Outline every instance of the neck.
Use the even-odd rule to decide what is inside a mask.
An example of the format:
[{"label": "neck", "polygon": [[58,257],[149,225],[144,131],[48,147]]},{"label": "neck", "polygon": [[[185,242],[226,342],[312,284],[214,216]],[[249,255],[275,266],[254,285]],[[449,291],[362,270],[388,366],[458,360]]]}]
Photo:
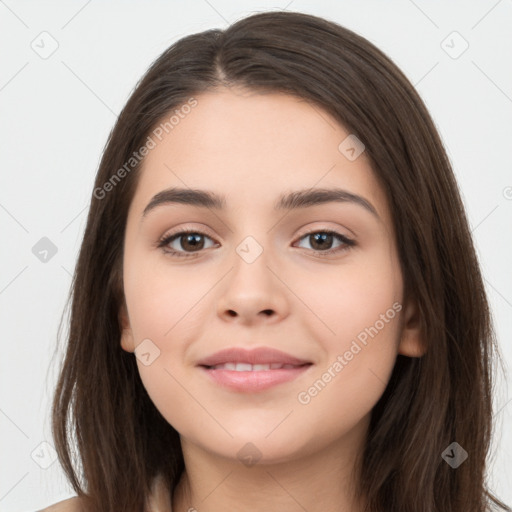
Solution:
[{"label": "neck", "polygon": [[364,447],[366,431],[360,424],[342,438],[298,458],[290,458],[286,461],[246,466],[239,461],[222,457],[202,449],[182,437],[181,440],[186,469],[183,473],[172,498],[172,512],[223,512],[227,510],[250,510],[256,512],[275,512],[284,510],[302,512],[359,512],[363,510],[362,502],[355,497],[355,489],[360,467],[360,455]]}]

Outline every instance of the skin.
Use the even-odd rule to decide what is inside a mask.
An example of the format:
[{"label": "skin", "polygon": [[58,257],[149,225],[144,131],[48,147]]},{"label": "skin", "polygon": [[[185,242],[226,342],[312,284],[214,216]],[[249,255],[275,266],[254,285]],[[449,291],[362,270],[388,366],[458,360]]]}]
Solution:
[{"label": "skin", "polygon": [[[131,353],[146,338],[161,352],[147,367],[137,358],[139,374],[155,406],[180,435],[186,468],[172,503],[174,512],[181,512],[193,507],[199,512],[234,510],[271,511],[360,511],[363,504],[352,497],[353,469],[362,450],[372,408],[380,398],[391,375],[397,353],[418,358],[424,353],[415,302],[403,303],[403,284],[389,206],[364,152],[352,162],[337,147],[350,133],[325,111],[305,101],[280,93],[262,94],[231,87],[196,96],[198,103],[145,157],[140,180],[128,214],[124,258],[124,283],[126,306],[119,312],[123,327],[121,347]],[[248,347],[271,346],[315,364],[294,380],[257,393],[236,392],[212,383],[196,366],[199,359],[230,346]],[[310,187],[339,187],[364,197],[377,210],[378,218],[355,203],[326,203],[295,211],[275,213],[273,203],[282,193]],[[224,212],[180,204],[160,205],[141,220],[143,210],[156,193],[173,186],[210,190],[226,196],[228,206]],[[308,390],[349,347],[358,334],[374,324],[397,302],[403,307],[306,405],[298,401],[298,393]],[[171,257],[156,245],[163,236],[185,228],[192,228],[206,234],[203,250],[195,251],[182,236],[166,247],[199,257]],[[330,228],[354,240],[357,245],[324,257],[306,232],[317,233]],[[235,250],[247,236],[252,236],[264,250],[250,265]],[[255,465],[247,466],[236,455],[250,441],[262,456]],[[344,245],[335,237],[326,250]]]}]

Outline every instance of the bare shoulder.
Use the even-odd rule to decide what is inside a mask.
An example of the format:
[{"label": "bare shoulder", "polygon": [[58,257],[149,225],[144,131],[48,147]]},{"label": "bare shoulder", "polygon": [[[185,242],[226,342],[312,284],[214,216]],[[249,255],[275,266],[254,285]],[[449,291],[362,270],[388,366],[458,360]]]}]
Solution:
[{"label": "bare shoulder", "polygon": [[82,503],[81,498],[77,497],[73,497],[68,499],[67,499],[54,504],[38,512],[83,512]]}]

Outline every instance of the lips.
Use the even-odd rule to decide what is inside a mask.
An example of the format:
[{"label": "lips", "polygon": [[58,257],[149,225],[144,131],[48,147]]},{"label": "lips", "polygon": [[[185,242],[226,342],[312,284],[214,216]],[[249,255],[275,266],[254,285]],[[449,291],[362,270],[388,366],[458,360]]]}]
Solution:
[{"label": "lips", "polygon": [[257,393],[269,391],[276,386],[291,382],[310,372],[314,363],[268,347],[263,347],[250,350],[233,347],[216,353],[201,360],[197,365],[202,374],[207,380],[231,392],[240,393]]},{"label": "lips", "polygon": [[279,363],[261,364],[256,364],[252,365],[247,363],[239,363],[230,362],[217,365],[215,365],[207,368],[214,370],[220,370],[243,371],[264,371],[280,369],[290,369],[298,367],[300,365],[283,364]]},{"label": "lips", "polygon": [[199,361],[197,366],[201,366],[211,369],[223,369],[235,371],[261,371],[284,368],[292,368],[312,364],[310,361],[298,358],[284,352],[268,347],[262,347],[251,350],[233,347],[215,353]]}]

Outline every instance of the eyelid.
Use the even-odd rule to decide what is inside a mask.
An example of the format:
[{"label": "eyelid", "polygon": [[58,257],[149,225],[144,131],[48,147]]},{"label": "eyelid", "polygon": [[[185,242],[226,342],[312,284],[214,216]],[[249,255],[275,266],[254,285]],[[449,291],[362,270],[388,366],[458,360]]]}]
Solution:
[{"label": "eyelid", "polygon": [[200,234],[204,234],[208,236],[214,240],[216,240],[216,236],[212,234],[211,230],[209,230],[206,226],[202,225],[198,229],[197,225],[190,225],[186,224],[185,225],[181,225],[177,228],[174,228],[165,232],[160,238],[160,240],[167,238],[176,234],[180,234],[188,231]]},{"label": "eyelid", "polygon": [[[300,228],[299,233],[296,237],[297,239],[309,234],[319,232],[336,232],[345,237],[349,239],[355,239],[356,237],[355,233],[351,230],[343,226],[338,225],[333,227],[329,227],[327,221],[318,221],[320,224],[320,226],[316,226],[311,227],[311,223],[306,226],[310,227]],[[346,235],[340,231],[343,229],[350,232],[350,235]]]},{"label": "eyelid", "polygon": [[[211,230],[204,225],[199,228],[196,225],[187,224],[181,225],[177,228],[165,232],[160,238],[161,240],[185,231],[193,231],[199,234],[206,234],[213,240],[217,242],[217,236],[213,235]],[[327,227],[325,220],[319,227],[304,227],[300,228],[298,233],[294,239],[295,241],[299,238],[311,233],[323,231],[332,231],[339,232],[340,227]],[[350,235],[343,235],[343,233],[339,233],[347,238],[352,239],[357,238],[355,232],[344,226],[340,226],[350,232]],[[321,223],[323,221],[316,221]],[[309,224],[305,226],[311,225]]]},{"label": "eyelid", "polygon": [[[205,228],[198,229],[190,226],[182,226],[165,233],[156,243],[156,247],[172,258],[180,258],[191,259],[199,257],[208,249],[212,249],[213,247],[190,252],[172,249],[167,248],[169,244],[179,239],[187,234],[198,234],[210,239],[218,246],[217,239],[209,234],[209,229]],[[318,258],[327,258],[333,255],[341,255],[341,253],[348,251],[358,244],[355,239],[341,233],[339,228],[329,228],[324,225],[316,227],[304,228],[294,239],[294,245],[309,235],[320,233],[327,233],[342,243],[342,246],[324,250],[319,250],[296,247]]]}]

